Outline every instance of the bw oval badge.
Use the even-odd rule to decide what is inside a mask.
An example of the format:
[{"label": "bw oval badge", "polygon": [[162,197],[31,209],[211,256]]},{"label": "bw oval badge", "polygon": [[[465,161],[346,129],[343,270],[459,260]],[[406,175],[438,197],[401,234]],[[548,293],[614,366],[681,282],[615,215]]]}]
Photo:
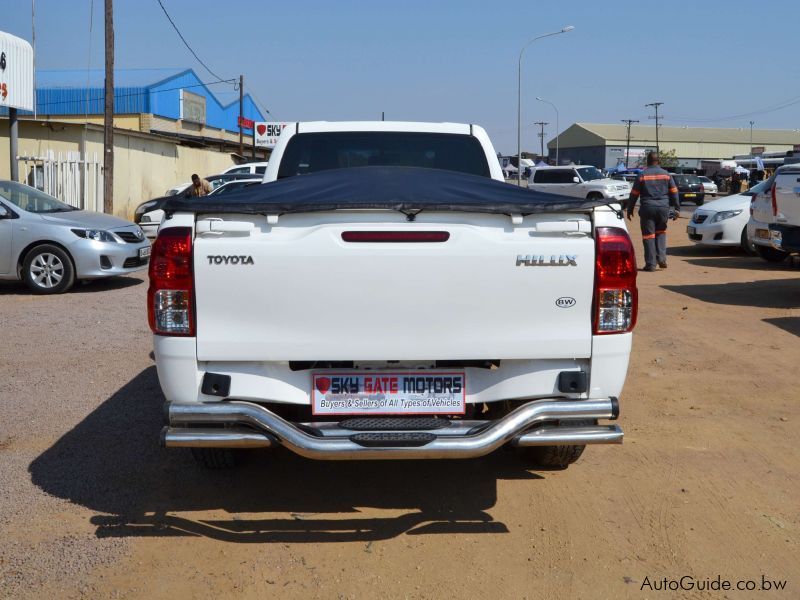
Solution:
[{"label": "bw oval badge", "polygon": [[576,303],[575,298],[571,297],[559,297],[555,302],[556,306],[562,308],[568,308],[573,307]]}]

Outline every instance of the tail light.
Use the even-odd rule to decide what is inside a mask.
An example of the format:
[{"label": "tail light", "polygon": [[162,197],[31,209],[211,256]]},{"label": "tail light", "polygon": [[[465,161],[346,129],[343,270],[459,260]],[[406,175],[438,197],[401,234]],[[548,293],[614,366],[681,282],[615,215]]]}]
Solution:
[{"label": "tail light", "polygon": [[148,318],[150,327],[154,334],[172,336],[194,336],[195,332],[192,252],[192,230],[188,227],[175,227],[162,230],[153,245],[149,269],[150,285],[148,291]]},{"label": "tail light", "polygon": [[596,250],[594,308],[594,334],[598,335],[629,332],[635,327],[638,309],[638,294],[636,284],[637,270],[634,250],[630,237],[624,229],[613,227],[598,227],[596,231]]},{"label": "tail light", "polygon": [[771,188],[771,199],[773,216],[777,216],[778,212],[776,192],[776,185],[774,182]]}]

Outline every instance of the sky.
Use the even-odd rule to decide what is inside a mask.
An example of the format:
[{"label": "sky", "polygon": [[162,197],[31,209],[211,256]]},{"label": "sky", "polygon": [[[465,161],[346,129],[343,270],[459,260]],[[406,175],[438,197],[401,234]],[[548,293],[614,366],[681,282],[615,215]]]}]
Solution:
[{"label": "sky", "polygon": [[[531,38],[572,25],[573,31],[536,41],[525,51],[522,77],[523,149],[538,151],[537,121],[547,121],[547,140],[557,132],[554,108],[535,100],[538,95],[557,105],[561,131],[574,122],[614,123],[626,118],[652,123],[646,103],[660,100],[665,125],[749,128],[752,119],[756,128],[800,129],[800,63],[796,57],[800,2],[764,0],[641,2],[635,11],[629,2],[598,2],[586,0],[509,2],[468,0],[347,0],[331,1],[225,0],[161,0],[187,40],[210,69],[226,80],[244,73],[246,90],[279,121],[376,119],[399,120],[469,122],[485,126],[498,152],[516,153],[518,54]],[[103,64],[103,0],[35,0],[37,69],[101,68]],[[156,0],[115,0],[116,68],[192,67],[206,82],[215,80],[190,54],[168,22]],[[31,0],[3,0],[1,29],[31,40]],[[211,86],[226,103],[238,95],[228,83]]]}]

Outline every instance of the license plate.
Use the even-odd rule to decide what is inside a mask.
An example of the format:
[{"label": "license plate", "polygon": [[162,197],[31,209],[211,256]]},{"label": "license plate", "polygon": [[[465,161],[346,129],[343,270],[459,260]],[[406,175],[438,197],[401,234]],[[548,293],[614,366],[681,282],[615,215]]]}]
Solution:
[{"label": "license plate", "polygon": [[148,247],[140,248],[138,251],[138,257],[141,259],[149,257],[151,254],[151,246],[146,246]]},{"label": "license plate", "polygon": [[756,229],[755,232],[756,237],[762,239],[770,239],[770,234],[769,230],[765,229]]},{"label": "license plate", "polygon": [[419,371],[415,372],[375,372],[319,373],[312,376],[311,403],[313,415],[416,415],[465,414],[466,382],[464,372]]},{"label": "license plate", "polygon": [[691,226],[688,226],[687,229],[688,234],[693,235],[696,233],[696,228]]},{"label": "license plate", "polygon": [[685,196],[687,198],[692,198],[696,197],[696,194],[694,193],[686,193]]}]

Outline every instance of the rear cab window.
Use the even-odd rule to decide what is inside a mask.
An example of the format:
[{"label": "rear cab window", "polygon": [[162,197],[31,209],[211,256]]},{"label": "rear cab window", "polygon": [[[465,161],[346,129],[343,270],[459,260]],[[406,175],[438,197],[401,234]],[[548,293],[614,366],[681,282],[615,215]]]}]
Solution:
[{"label": "rear cab window", "polygon": [[333,169],[367,166],[407,166],[440,169],[487,177],[491,176],[485,152],[478,139],[471,135],[409,132],[322,132],[298,134],[290,139],[284,151],[278,170],[278,179]]}]

